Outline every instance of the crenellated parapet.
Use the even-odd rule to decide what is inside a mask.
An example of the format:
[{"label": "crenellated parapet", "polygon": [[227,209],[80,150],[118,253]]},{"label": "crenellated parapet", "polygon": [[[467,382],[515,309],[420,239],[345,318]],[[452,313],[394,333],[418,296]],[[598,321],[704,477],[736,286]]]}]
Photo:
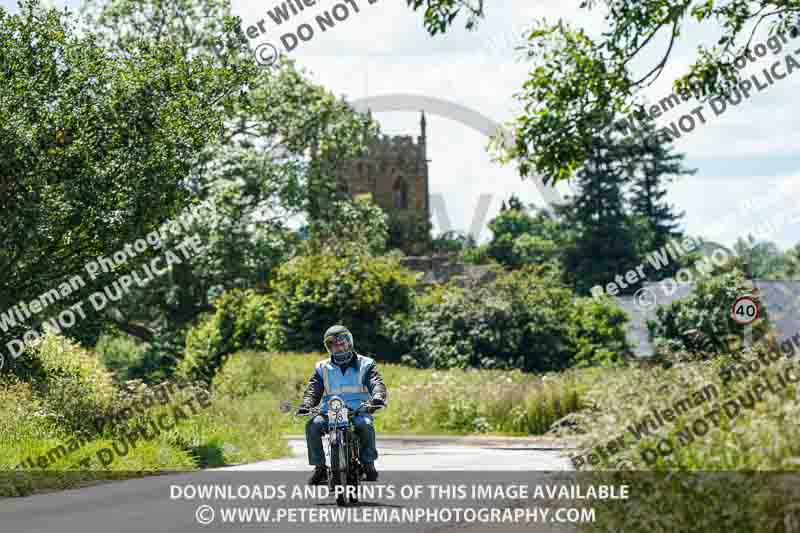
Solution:
[{"label": "crenellated parapet", "polygon": [[415,159],[420,156],[422,148],[422,144],[416,142],[412,136],[408,135],[398,135],[394,136],[381,134],[369,144],[367,158],[384,159]]}]

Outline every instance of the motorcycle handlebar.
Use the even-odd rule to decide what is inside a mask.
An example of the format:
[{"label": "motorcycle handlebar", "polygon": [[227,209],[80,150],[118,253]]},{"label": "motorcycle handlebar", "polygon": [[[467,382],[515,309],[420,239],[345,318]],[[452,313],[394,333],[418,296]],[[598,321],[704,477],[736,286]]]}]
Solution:
[{"label": "motorcycle handlebar", "polygon": [[384,406],[386,405],[377,405],[366,402],[362,402],[362,403],[358,408],[353,411],[353,414],[356,414],[364,408],[370,408],[374,410],[373,412],[386,407]]},{"label": "motorcycle handlebar", "polygon": [[[359,413],[362,409],[366,408],[370,408],[375,410],[373,412],[386,407],[385,405],[377,405],[366,402],[362,402],[360,406],[355,409],[350,411],[350,415],[351,417]],[[299,413],[295,411],[295,416],[301,417],[314,416],[318,415],[322,412],[321,408],[312,408],[306,413]]]}]

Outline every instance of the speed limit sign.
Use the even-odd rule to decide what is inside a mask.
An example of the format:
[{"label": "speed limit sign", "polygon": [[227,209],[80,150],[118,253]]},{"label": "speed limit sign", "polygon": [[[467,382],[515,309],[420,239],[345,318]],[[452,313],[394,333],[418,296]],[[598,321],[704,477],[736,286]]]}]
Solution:
[{"label": "speed limit sign", "polygon": [[737,298],[731,309],[731,317],[738,325],[747,325],[753,323],[760,315],[760,307],[756,300],[751,296],[742,296]]}]

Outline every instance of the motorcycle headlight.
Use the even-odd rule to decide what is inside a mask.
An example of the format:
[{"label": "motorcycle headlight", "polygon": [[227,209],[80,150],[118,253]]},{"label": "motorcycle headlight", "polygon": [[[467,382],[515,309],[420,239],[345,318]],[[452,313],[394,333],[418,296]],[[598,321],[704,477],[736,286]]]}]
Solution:
[{"label": "motorcycle headlight", "polygon": [[336,412],[340,411],[343,407],[343,403],[341,399],[336,398],[329,400],[328,406],[331,411]]}]

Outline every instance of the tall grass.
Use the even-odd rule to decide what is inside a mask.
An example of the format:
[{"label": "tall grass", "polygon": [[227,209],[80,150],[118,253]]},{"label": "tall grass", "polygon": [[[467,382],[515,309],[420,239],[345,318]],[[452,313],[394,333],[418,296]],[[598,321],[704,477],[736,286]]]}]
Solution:
[{"label": "tall grass", "polygon": [[59,427],[52,418],[48,416],[44,402],[34,396],[31,385],[14,379],[7,379],[0,383],[0,471],[13,469],[22,458],[35,454],[44,453],[67,437],[68,433]]},{"label": "tall grass", "polygon": [[[597,462],[582,467],[631,485],[632,500],[627,502],[601,503],[597,509],[598,522],[584,527],[588,531],[656,532],[661,531],[760,531],[781,532],[796,531],[788,525],[800,515],[798,476],[790,477],[791,489],[787,492],[778,487],[779,477],[769,473],[796,473],[800,468],[800,393],[797,382],[780,388],[779,374],[800,376],[797,356],[786,358],[760,345],[748,351],[709,360],[681,363],[670,368],[654,367],[633,367],[603,374],[592,389],[585,394],[587,409],[570,416],[575,426],[557,433],[576,437],[579,448],[576,454],[585,457],[622,434],[627,446],[623,453],[607,456],[596,453]],[[719,394],[707,402],[693,407],[652,432],[637,439],[628,428],[652,413],[652,408],[673,406],[687,394],[712,385]],[[725,414],[725,404],[745,394],[768,378],[776,390],[763,390],[752,406],[731,417]],[[759,370],[732,380],[723,380],[725,369],[746,367],[749,363]],[[703,435],[691,430],[696,419],[706,420],[709,430]],[[723,413],[714,424],[715,408]],[[679,431],[694,438],[688,439],[678,436]],[[671,443],[674,450],[671,454],[664,442]]]},{"label": "tall grass", "polygon": [[[263,408],[277,402],[269,392],[254,393],[245,398],[211,393],[210,407],[192,413],[188,407],[182,407],[189,417],[150,441],[140,440],[123,456],[116,454],[113,462],[104,466],[97,458],[97,451],[109,447],[139,425],[162,414],[171,414],[173,409],[201,391],[199,387],[173,387],[167,404],[155,402],[146,411],[110,424],[98,433],[95,423],[96,418],[120,413],[147,395],[153,395],[153,388],[141,383],[129,383],[123,388],[112,388],[109,375],[97,363],[93,354],[62,338],[51,337],[28,353],[28,381],[5,377],[0,382],[0,479],[0,496],[24,495],[37,490],[66,488],[99,479],[122,478],[149,472],[193,470],[204,467],[249,462],[283,456],[289,451],[281,436],[278,410]],[[79,436],[83,444],[65,454],[52,453],[54,449],[76,441]],[[27,465],[17,475],[10,471],[28,458],[33,459],[34,467]],[[49,457],[44,466],[36,465],[37,458]],[[88,458],[92,459],[83,465],[77,462]]]},{"label": "tall grass", "polygon": [[[454,369],[442,371],[411,368],[395,364],[380,363],[379,368],[389,391],[388,408],[376,415],[376,430],[383,433],[424,434],[473,434],[540,435],[549,430],[553,423],[581,407],[581,396],[596,378],[597,372],[593,370],[571,371],[556,375],[538,376],[517,371],[485,370],[476,371]],[[276,404],[264,407],[277,409],[277,399],[299,400],[317,361],[327,356],[321,354],[273,353],[243,352],[230,357],[213,384],[214,390],[243,397],[256,391],[267,390],[275,395]],[[286,417],[283,427],[286,431],[301,432],[302,422]]]},{"label": "tall grass", "polygon": [[[742,409],[734,419],[722,415],[719,425],[709,422],[710,429],[706,435],[696,437],[691,443],[675,447],[675,452],[655,457],[644,450],[654,449],[663,438],[680,443],[677,433],[689,429],[694,420],[705,417],[712,409],[717,408],[724,413],[724,403],[745,394],[758,380],[768,377],[774,384],[778,383],[777,374],[791,367],[798,376],[800,372],[795,361],[781,360],[762,370],[759,375],[725,383],[720,376],[721,369],[732,364],[740,365],[756,359],[751,357],[735,362],[726,359],[678,365],[671,368],[629,368],[603,374],[595,387],[585,393],[585,399],[590,408],[571,416],[578,430],[560,432],[577,438],[580,447],[579,454],[586,454],[622,433],[629,445],[625,452],[613,457],[601,458],[595,468],[614,468],[624,463],[635,469],[718,470],[764,469],[773,470],[800,470],[800,405],[797,385],[793,384],[776,394],[766,391],[752,409]],[[692,409],[637,441],[628,428],[650,414],[654,407],[671,407],[690,392],[712,385],[718,391],[718,396],[706,404]]]},{"label": "tall grass", "polygon": [[[24,467],[29,476],[11,485],[0,484],[0,496],[26,494],[36,490],[64,488],[98,479],[119,478],[159,471],[179,471],[257,461],[285,455],[288,451],[283,435],[302,432],[304,421],[278,412],[281,399],[299,401],[316,362],[326,356],[319,354],[243,352],[229,357],[209,388],[211,404],[149,441],[139,441],[129,453],[104,466],[96,458],[96,454],[150,419],[169,412],[206,387],[201,384],[174,390],[167,404],[153,403],[146,412],[109,425],[100,433],[93,429],[96,416],[115,415],[154,393],[154,387],[136,381],[114,387],[107,372],[98,363],[95,355],[61,338],[49,338],[31,353],[30,381],[0,380],[0,470],[11,470],[30,456],[35,459],[79,436],[86,439],[86,444],[64,456],[55,458],[42,468]],[[583,396],[598,376],[595,371],[583,370],[554,375],[537,376],[516,371],[421,370],[393,364],[379,364],[389,391],[389,407],[376,416],[376,429],[383,434],[478,434],[539,435],[545,433],[556,420],[583,407]],[[78,394],[82,386],[88,394],[68,397],[65,392]],[[87,466],[77,462],[92,457]]]}]

